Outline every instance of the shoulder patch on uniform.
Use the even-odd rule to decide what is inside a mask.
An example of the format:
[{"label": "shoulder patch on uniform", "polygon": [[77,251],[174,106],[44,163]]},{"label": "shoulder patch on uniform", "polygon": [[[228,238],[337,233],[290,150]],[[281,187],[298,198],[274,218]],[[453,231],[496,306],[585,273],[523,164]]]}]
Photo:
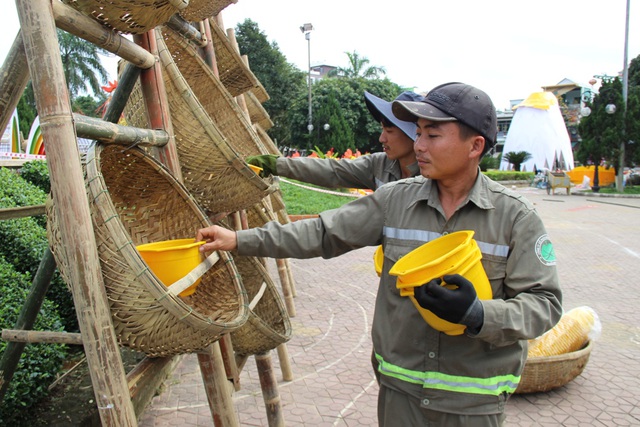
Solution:
[{"label": "shoulder patch on uniform", "polygon": [[539,237],[536,242],[535,247],[535,252],[540,261],[545,265],[548,266],[556,265],[556,257],[554,249],[552,244],[547,233]]}]

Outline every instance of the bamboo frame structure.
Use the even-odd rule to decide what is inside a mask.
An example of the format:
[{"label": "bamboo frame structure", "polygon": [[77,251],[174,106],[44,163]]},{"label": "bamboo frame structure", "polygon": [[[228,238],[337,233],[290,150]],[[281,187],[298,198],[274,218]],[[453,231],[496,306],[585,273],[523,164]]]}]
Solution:
[{"label": "bamboo frame structure", "polygon": [[[60,237],[65,251],[76,254],[65,267],[73,293],[81,334],[65,334],[28,331],[26,327],[3,331],[3,339],[13,342],[61,342],[84,345],[101,422],[105,426],[136,426],[136,413],[151,396],[148,391],[134,395],[142,383],[158,383],[159,374],[176,362],[176,358],[145,359],[129,375],[125,375],[116,340],[102,281],[94,232],[87,203],[76,141],[78,136],[124,145],[145,145],[182,182],[182,173],[178,160],[161,69],[155,59],[158,54],[153,30],[134,35],[134,43],[58,0],[16,0],[22,29],[13,44],[11,59],[4,64],[2,70],[29,67],[46,147]],[[128,68],[143,69],[140,77],[151,129],[139,129],[113,124],[119,116],[118,106],[107,113],[108,119],[98,120],[71,114],[70,101],[57,47],[56,26],[106,49],[129,61]],[[238,426],[225,369],[228,365],[233,376],[238,377],[239,373],[233,354],[233,346],[229,334],[197,354],[215,426]],[[270,426],[284,425],[279,395],[269,353],[255,354]],[[0,83],[0,120],[13,110],[28,79],[4,79]],[[199,35],[206,63],[217,72],[211,32],[215,18],[205,19]],[[278,353],[285,380],[292,379],[289,357],[285,344],[280,344]],[[257,80],[250,95],[265,100],[269,97]],[[246,214],[242,211],[237,213],[241,227],[247,227]],[[173,7],[183,7],[189,2],[181,0],[168,0]],[[212,2],[224,7],[237,0]],[[35,207],[18,215],[41,211],[42,207]],[[130,88],[118,91],[127,94]],[[66,0],[67,4],[77,0]]]}]

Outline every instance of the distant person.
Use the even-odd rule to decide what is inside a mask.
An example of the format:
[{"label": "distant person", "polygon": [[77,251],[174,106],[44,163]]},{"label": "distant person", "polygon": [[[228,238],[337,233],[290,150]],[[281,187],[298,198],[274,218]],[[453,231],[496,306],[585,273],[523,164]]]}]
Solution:
[{"label": "distant person", "polygon": [[[291,158],[274,155],[264,155],[247,157],[248,163],[262,168],[265,176],[276,175],[330,188],[352,188],[376,190],[383,184],[418,175],[419,171],[414,152],[413,145],[416,135],[416,123],[403,121],[394,116],[391,110],[392,103],[377,97],[365,91],[365,102],[371,114],[383,126],[379,139],[384,151],[361,156],[352,160],[344,159],[339,160],[304,157]],[[413,92],[403,92],[395,100],[418,101],[423,97]]]},{"label": "distant person", "polygon": [[[393,103],[393,113],[402,120],[417,122],[418,134],[415,150],[421,176],[384,185],[369,196],[357,199],[339,208],[321,213],[318,218],[284,224],[269,222],[261,228],[233,231],[217,226],[197,230],[195,239],[207,241],[200,250],[237,250],[239,255],[305,258],[316,257],[331,258],[361,247],[383,244],[385,259],[376,299],[372,330],[372,338],[380,381],[378,416],[380,426],[390,427],[403,426],[503,426],[505,404],[518,385],[527,354],[527,340],[540,336],[555,325],[562,315],[561,297],[554,250],[540,217],[530,202],[479,172],[479,160],[496,141],[497,124],[495,107],[486,93],[472,86],[460,83],[448,83],[433,88],[422,101],[397,101]],[[479,300],[472,283],[459,274],[445,275],[415,288],[415,298],[420,305],[445,321],[467,326],[462,335],[450,336],[435,329],[425,322],[408,297],[401,296],[389,271],[395,262],[414,249],[443,235],[462,230],[472,230],[482,254],[482,263],[492,289],[492,299]],[[455,287],[441,287],[442,281]]]}]

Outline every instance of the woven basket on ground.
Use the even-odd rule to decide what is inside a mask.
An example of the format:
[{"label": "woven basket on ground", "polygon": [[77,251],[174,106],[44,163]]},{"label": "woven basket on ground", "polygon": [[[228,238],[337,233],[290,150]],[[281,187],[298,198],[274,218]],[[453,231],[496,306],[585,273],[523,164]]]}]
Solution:
[{"label": "woven basket on ground", "polygon": [[189,0],[62,0],[63,2],[86,15],[91,17],[106,27],[125,33],[141,34],[169,20],[171,16],[188,6]]},{"label": "woven basket on ground", "polygon": [[[230,254],[219,251],[219,259],[203,276],[194,294],[183,298],[172,293],[149,269],[136,249],[138,244],[193,237],[198,229],[211,224],[185,188],[161,164],[137,149],[124,150],[116,145],[97,146],[90,147],[85,168],[88,195],[104,283],[109,300],[114,328],[121,344],[153,356],[165,356],[202,350],[223,335],[242,326],[248,320],[247,297]],[[54,209],[49,209],[50,246],[63,276],[68,281],[65,270],[69,264],[58,237]]]},{"label": "woven basket on ground", "polygon": [[[276,189],[272,178],[262,179],[251,170],[242,157],[231,145],[214,123],[198,100],[173,61],[163,42],[159,52],[163,69],[163,75],[179,160],[185,185],[197,202],[211,215],[242,210],[255,204]],[[136,96],[134,92],[142,92],[138,82],[124,110],[125,119],[129,125],[137,127],[148,127],[145,110],[133,102],[142,102],[142,96]]]},{"label": "woven basket on ground", "polygon": [[176,65],[180,74],[187,83],[202,106],[213,122],[234,150],[244,157],[254,155],[265,154],[266,150],[260,138],[238,104],[211,69],[200,56],[194,45],[175,31],[165,26],[160,26],[156,32],[157,43],[163,65],[169,67],[168,60]]},{"label": "woven basket on ground", "polygon": [[266,352],[273,349],[286,342],[291,338],[292,331],[289,316],[285,308],[284,303],[265,267],[254,257],[236,256],[234,260],[247,293],[250,311],[247,323],[231,333],[234,351],[239,355],[252,355]]},{"label": "woven basket on ground", "polygon": [[231,4],[237,3],[237,0],[189,0],[189,5],[184,9],[180,11],[180,15],[185,19],[189,21],[200,21],[214,16],[220,13],[225,8]]},{"label": "woven basket on ground", "polygon": [[260,101],[264,102],[269,99],[267,92],[244,61],[223,30],[215,20],[209,20],[211,29],[212,42],[214,49],[219,78],[222,83],[232,96],[237,96],[251,90],[255,90]]},{"label": "woven basket on ground", "polygon": [[515,393],[519,394],[539,392],[545,392],[562,386],[571,381],[582,373],[589,359],[593,345],[593,341],[589,341],[582,349],[566,354],[550,356],[530,358],[526,361],[521,378],[520,382]]}]

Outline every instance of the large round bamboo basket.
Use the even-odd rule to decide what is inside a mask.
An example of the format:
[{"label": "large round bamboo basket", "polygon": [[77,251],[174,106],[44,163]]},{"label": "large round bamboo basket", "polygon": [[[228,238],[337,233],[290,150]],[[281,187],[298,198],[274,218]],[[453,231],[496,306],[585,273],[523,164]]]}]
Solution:
[{"label": "large round bamboo basket", "polygon": [[106,27],[114,29],[124,33],[140,34],[146,32],[160,24],[167,22],[171,16],[183,9],[189,4],[189,0],[61,0],[65,3],[86,15],[91,17]]},{"label": "large round bamboo basket", "polygon": [[[225,334],[242,326],[248,320],[247,296],[230,253],[218,252],[219,260],[202,276],[200,284],[192,295],[182,298],[172,293],[150,270],[136,249],[138,244],[193,237],[198,229],[211,224],[185,188],[159,163],[137,148],[125,150],[115,145],[93,145],[89,150],[85,167],[87,190],[106,291],[109,299],[114,329],[121,344],[153,356],[165,356],[202,350]],[[66,254],[57,237],[54,209],[49,209],[49,238],[53,253],[63,276],[68,282]]]},{"label": "large round bamboo basket", "polygon": [[166,26],[161,26],[156,30],[156,35],[159,52],[165,67],[175,64],[180,74],[185,80],[204,109],[231,147],[243,158],[254,155],[266,154],[267,150],[259,136],[252,126],[250,119],[246,117],[241,108],[213,71],[200,56],[194,45],[175,31]]},{"label": "large round bamboo basket", "polygon": [[292,330],[289,316],[285,308],[284,303],[275,285],[264,266],[254,257],[236,256],[234,259],[248,296],[250,312],[247,323],[231,333],[234,350],[238,355],[252,355],[267,352],[286,342],[291,338]]},{"label": "large round bamboo basket", "polygon": [[525,366],[521,375],[521,379],[515,393],[519,394],[539,392],[545,392],[562,386],[573,380],[582,373],[589,359],[594,342],[590,340],[582,349],[566,354],[553,356],[537,357],[527,359]]}]

